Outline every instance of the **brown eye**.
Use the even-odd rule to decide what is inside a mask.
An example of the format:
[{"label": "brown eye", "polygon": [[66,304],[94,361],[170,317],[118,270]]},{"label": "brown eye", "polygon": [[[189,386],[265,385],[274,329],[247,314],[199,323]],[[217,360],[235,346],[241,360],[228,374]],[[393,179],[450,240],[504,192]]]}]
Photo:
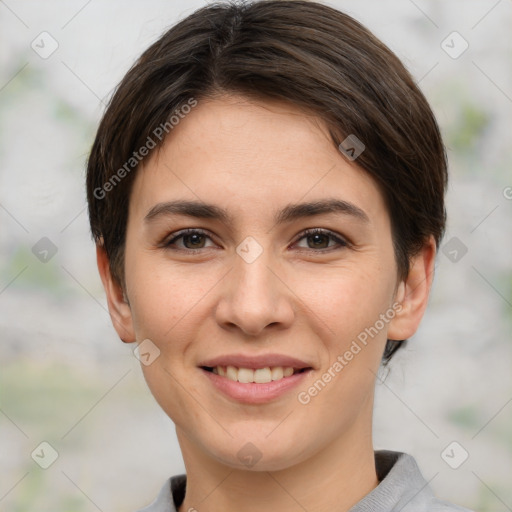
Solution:
[{"label": "brown eye", "polygon": [[[202,248],[204,244],[204,235],[200,234],[187,234],[189,235],[184,235],[182,236],[183,240],[183,244],[184,244],[186,248],[192,248],[190,249],[198,248]],[[189,242],[191,246],[192,247],[188,247],[188,243],[186,242]]]},{"label": "brown eye", "polygon": [[193,252],[200,249],[208,248],[210,246],[205,246],[205,242],[210,238],[205,232],[195,229],[188,229],[177,234],[172,239],[165,243],[165,247],[171,248],[173,249]]},{"label": "brown eye", "polygon": [[[324,249],[339,248],[348,246],[348,243],[343,239],[332,232],[318,228],[305,231],[299,239],[300,240],[306,239],[307,246],[306,247],[298,245],[300,248],[311,249],[313,250],[318,249]],[[329,245],[331,241],[336,243]]]},{"label": "brown eye", "polygon": [[324,234],[312,234],[314,235],[309,235],[306,237],[309,243],[310,241],[311,243],[310,248],[324,248],[328,247],[329,241],[329,236]]}]

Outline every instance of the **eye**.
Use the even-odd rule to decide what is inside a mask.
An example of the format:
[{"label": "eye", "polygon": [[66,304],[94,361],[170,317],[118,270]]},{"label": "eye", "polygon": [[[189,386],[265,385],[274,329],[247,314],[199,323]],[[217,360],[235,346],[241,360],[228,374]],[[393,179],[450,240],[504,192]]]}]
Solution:
[{"label": "eye", "polygon": [[[206,246],[205,242],[212,239],[205,231],[198,229],[186,229],[175,234],[171,239],[164,243],[164,247],[191,253],[196,252],[200,249],[205,249],[212,246]],[[302,233],[295,244],[304,239],[306,240],[307,245],[306,247],[298,245],[298,247],[308,249],[317,249],[322,250],[317,252],[323,252],[324,249],[347,247],[349,243],[341,237],[330,231],[318,228],[315,228],[306,230]],[[334,244],[329,243],[334,240]]]},{"label": "eye", "polygon": [[[187,229],[177,233],[172,239],[171,239],[164,243],[165,247],[169,247],[188,252],[194,252],[198,249],[209,248],[204,245],[207,238],[211,240],[209,235],[202,230],[196,229]],[[177,243],[181,238],[181,244],[185,247],[181,247]]]},{"label": "eye", "polygon": [[[298,240],[298,241],[306,239],[307,246],[306,249],[330,249],[337,246],[342,247],[346,247],[349,245],[347,241],[330,231],[318,228],[310,229],[303,232]],[[335,242],[333,245],[328,245],[331,240]]]}]

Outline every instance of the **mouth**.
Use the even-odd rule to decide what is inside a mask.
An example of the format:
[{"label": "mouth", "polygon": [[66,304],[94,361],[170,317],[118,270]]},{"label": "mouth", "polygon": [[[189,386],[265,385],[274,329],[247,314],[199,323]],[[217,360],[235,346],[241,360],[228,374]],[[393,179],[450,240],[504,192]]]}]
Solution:
[{"label": "mouth", "polygon": [[296,368],[292,367],[276,366],[271,367],[269,366],[261,368],[241,368],[230,365],[225,366],[216,366],[212,367],[206,366],[201,366],[201,369],[232,381],[247,384],[253,383],[260,384],[266,384],[275,381],[280,381],[297,374],[306,372],[313,369],[310,367]]},{"label": "mouth", "polygon": [[202,364],[199,368],[212,386],[223,395],[239,403],[254,405],[261,405],[290,396],[293,389],[304,383],[314,368],[311,367],[275,366],[267,366],[255,368],[239,367],[228,365],[206,366]]}]

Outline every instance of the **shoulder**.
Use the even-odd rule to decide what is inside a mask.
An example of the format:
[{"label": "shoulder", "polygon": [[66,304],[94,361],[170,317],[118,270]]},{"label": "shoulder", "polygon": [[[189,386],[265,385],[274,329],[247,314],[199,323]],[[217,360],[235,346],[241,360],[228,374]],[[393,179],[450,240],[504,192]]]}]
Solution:
[{"label": "shoulder", "polygon": [[349,512],[368,512],[373,511],[392,512],[396,511],[407,512],[474,512],[468,509],[437,498],[432,491],[428,483],[424,478],[414,458],[410,455],[405,453],[381,450],[375,452],[375,459],[378,478],[381,483]]}]

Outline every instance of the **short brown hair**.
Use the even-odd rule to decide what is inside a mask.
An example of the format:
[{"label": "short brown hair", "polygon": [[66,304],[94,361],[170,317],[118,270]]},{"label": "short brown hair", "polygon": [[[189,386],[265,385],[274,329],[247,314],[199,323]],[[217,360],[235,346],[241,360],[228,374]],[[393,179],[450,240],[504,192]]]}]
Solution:
[{"label": "short brown hair", "polygon": [[[424,96],[398,58],[379,40],[356,20],[338,10],[319,3],[303,0],[263,0],[254,2],[210,4],[196,11],[170,29],[141,55],[118,86],[100,123],[87,165],[87,191],[91,229],[95,242],[103,245],[108,255],[113,279],[124,286],[124,249],[130,192],[138,165],[132,160],[133,173],[126,165],[138,150],[146,145],[157,126],[169,126],[169,117],[189,102],[228,93],[236,93],[261,99],[270,98],[290,102],[324,121],[337,148],[348,136],[355,135],[365,146],[356,163],[373,177],[383,193],[391,218],[393,242],[399,277],[407,277],[409,261],[433,234],[438,246],[444,232],[446,216],[444,198],[447,182],[446,154],[436,120]],[[402,341],[388,341],[383,359],[388,360]],[[156,147],[161,145],[163,138],[156,141]]]}]

